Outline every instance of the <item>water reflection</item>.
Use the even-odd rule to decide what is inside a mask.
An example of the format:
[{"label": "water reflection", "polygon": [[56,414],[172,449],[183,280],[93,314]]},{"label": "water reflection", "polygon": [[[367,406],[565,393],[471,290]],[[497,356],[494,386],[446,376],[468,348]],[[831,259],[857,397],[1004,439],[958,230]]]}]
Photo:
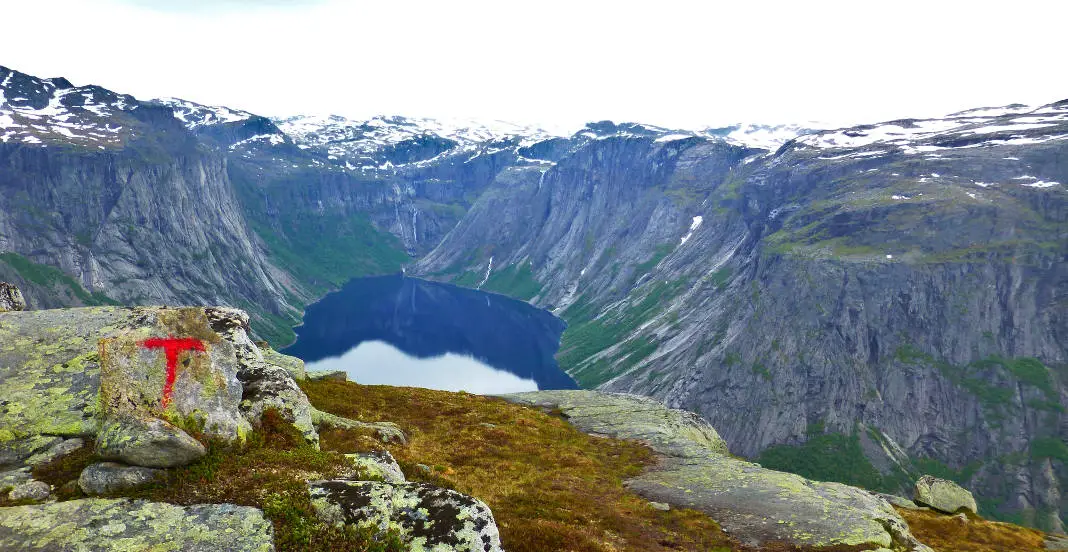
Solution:
[{"label": "water reflection", "polygon": [[353,280],[341,290],[308,307],[295,344],[283,352],[305,359],[310,370],[345,369],[353,381],[486,393],[502,393],[520,390],[577,388],[575,382],[557,367],[554,357],[565,324],[547,312],[507,297],[397,275]]}]

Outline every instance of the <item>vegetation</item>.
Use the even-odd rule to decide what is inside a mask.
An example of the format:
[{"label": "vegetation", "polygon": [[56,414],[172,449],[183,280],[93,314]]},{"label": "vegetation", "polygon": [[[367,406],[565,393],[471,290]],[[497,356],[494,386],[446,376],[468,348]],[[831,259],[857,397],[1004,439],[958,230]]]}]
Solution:
[{"label": "vegetation", "polygon": [[[595,319],[595,308],[582,297],[563,313],[564,320],[570,324],[563,334],[557,359],[560,366],[571,374],[582,387],[590,388],[595,387],[627,369],[629,365],[614,365],[607,362],[594,363],[583,366],[584,362],[595,354],[627,340],[631,333],[644,323],[663,311],[670,298],[675,296],[684,284],[683,279],[670,282],[657,282],[643,288],[645,295],[639,299],[634,299],[621,313],[607,313]],[[650,342],[646,340],[627,347],[626,351],[644,353],[643,358],[655,351],[655,343],[650,350]]]},{"label": "vegetation", "polygon": [[1032,457],[1037,458],[1048,458],[1058,460],[1063,463],[1068,464],[1068,444],[1061,440],[1056,438],[1039,438],[1032,441],[1030,448]]},{"label": "vegetation", "polygon": [[30,283],[54,290],[58,287],[65,287],[84,305],[88,306],[107,305],[116,305],[120,304],[100,292],[89,292],[83,288],[81,284],[69,275],[54,267],[36,263],[16,253],[11,252],[0,254],[0,261],[8,265],[16,271],[20,277]]},{"label": "vegetation", "polygon": [[490,275],[481,289],[502,294],[525,301],[533,298],[541,292],[542,284],[537,281],[533,274],[531,263],[529,261],[518,265],[512,265],[492,273]]},{"label": "vegetation", "polygon": [[767,468],[794,473],[813,480],[839,482],[873,490],[884,490],[886,486],[883,476],[864,455],[857,435],[827,434],[819,433],[823,428],[810,428],[810,438],[803,444],[798,446],[782,445],[774,446],[764,450],[756,461]]},{"label": "vegetation", "polygon": [[1038,531],[1006,523],[990,521],[974,516],[964,519],[954,516],[948,516],[929,511],[898,509],[898,511],[907,522],[914,536],[937,551],[968,552],[1045,552],[1043,533]]},{"label": "vegetation", "polygon": [[[409,445],[388,445],[410,479],[450,487],[482,499],[492,508],[506,549],[514,552],[556,550],[599,551],[733,550],[730,541],[706,515],[682,508],[663,512],[651,508],[646,501],[624,489],[623,480],[639,473],[653,459],[650,451],[639,444],[591,437],[578,432],[560,417],[483,396],[410,388],[363,386],[347,382],[318,381],[301,384],[316,407],[336,414],[364,420],[392,420],[409,434]],[[323,449],[350,452],[384,447],[372,435],[333,430],[321,432]],[[429,473],[413,468],[419,464],[433,467]]]}]

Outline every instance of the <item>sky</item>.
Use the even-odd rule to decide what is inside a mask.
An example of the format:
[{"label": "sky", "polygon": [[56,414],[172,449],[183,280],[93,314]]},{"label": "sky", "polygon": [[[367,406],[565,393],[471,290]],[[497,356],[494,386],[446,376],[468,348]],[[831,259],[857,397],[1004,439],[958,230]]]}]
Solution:
[{"label": "sky", "polygon": [[556,129],[573,129],[595,120],[635,121],[677,128],[700,128],[737,122],[800,123],[815,121],[830,126],[939,115],[974,107],[1021,103],[1038,105],[1068,98],[1063,25],[1068,19],[1068,1],[809,1],[541,0],[537,1],[341,0],[0,0],[0,64],[41,77],[65,76],[76,85],[95,84],[140,98],[175,97],[272,116],[333,113],[356,118],[380,114],[443,118],[495,119]]}]

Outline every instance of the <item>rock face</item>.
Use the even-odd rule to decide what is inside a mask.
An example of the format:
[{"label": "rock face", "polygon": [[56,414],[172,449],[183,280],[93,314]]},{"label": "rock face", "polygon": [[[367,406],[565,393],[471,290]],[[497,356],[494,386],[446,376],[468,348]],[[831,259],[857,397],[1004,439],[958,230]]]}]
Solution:
[{"label": "rock face", "polygon": [[917,481],[915,486],[914,501],[919,504],[928,506],[943,512],[952,514],[962,510],[966,510],[972,513],[978,513],[978,509],[972,493],[953,482],[926,475]]},{"label": "rock face", "polygon": [[13,311],[21,311],[26,309],[26,302],[20,290],[14,285],[7,282],[0,282],[0,312]]},{"label": "rock face", "polygon": [[130,415],[111,419],[102,427],[97,437],[96,452],[101,458],[121,461],[131,465],[162,468],[182,466],[190,463],[206,454],[206,450],[201,443],[180,429],[160,419],[134,416]]},{"label": "rock face", "polygon": [[[262,367],[274,375],[276,387],[295,393],[289,406],[300,428],[313,441],[317,441],[307,400],[286,370],[264,362],[261,357],[249,356],[260,351],[251,343],[240,320],[244,313],[237,314],[238,326],[216,331],[213,326],[221,324],[217,309],[144,307],[94,307],[88,308],[0,313],[0,444],[0,463],[17,464],[58,444],[66,437],[101,435],[97,444],[104,456],[148,467],[165,467],[203,455],[203,447],[177,426],[195,429],[207,436],[232,441],[241,440],[252,426],[241,410],[246,387],[256,381],[243,382],[238,374]],[[259,397],[270,397],[265,387],[259,388]],[[292,364],[282,354],[271,357]]]},{"label": "rock face", "polygon": [[325,522],[338,526],[350,525],[375,529],[380,536],[390,531],[397,531],[411,550],[453,550],[459,552],[500,552],[501,548],[499,533],[490,509],[480,501],[454,491],[418,483],[396,484],[335,480],[309,483],[309,489],[316,512]]},{"label": "rock face", "polygon": [[146,550],[196,552],[270,552],[274,551],[272,526],[259,509],[225,504],[199,505],[182,507],[169,504],[130,500],[84,499],[41,505],[0,508],[0,549],[30,551],[81,550],[119,552],[131,550]]},{"label": "rock face", "polygon": [[656,467],[627,482],[628,487],[650,500],[704,511],[727,532],[744,544],[757,547],[776,542],[799,546],[823,547],[864,545],[927,552],[931,550],[911,536],[906,524],[886,501],[863,490],[841,484],[814,482],[792,474],[773,471],[726,455],[726,447],[707,423],[689,413],[670,409],[644,398],[587,391],[543,391],[504,396],[511,401],[546,408],[557,408],[577,427],[586,432],[643,441],[663,457]]},{"label": "rock face", "polygon": [[89,496],[100,495],[118,492],[144,486],[160,478],[163,474],[162,470],[135,466],[130,466],[109,462],[103,462],[90,465],[81,472],[78,481],[79,488]]}]

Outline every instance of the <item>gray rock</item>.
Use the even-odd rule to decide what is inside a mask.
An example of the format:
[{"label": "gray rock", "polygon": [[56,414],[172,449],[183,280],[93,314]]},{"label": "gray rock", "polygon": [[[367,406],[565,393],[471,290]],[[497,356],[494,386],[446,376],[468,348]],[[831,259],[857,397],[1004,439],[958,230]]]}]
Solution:
[{"label": "gray rock", "polygon": [[0,312],[13,311],[21,311],[25,310],[27,306],[24,298],[19,288],[14,285],[7,282],[0,282]]},{"label": "gray rock", "polygon": [[335,381],[348,381],[348,373],[343,370],[315,370],[315,371],[306,371],[306,379],[314,381],[324,380]]},{"label": "gray rock", "polygon": [[83,499],[40,505],[0,508],[0,550],[39,551],[44,552],[67,551],[119,552],[154,550],[192,552],[270,552],[274,551],[272,526],[259,509],[228,504],[214,504],[183,506],[137,500]]},{"label": "gray rock", "polygon": [[80,438],[67,439],[55,444],[46,450],[33,455],[24,461],[26,465],[33,467],[50,463],[62,458],[84,447],[86,442]]},{"label": "gray rock", "polygon": [[971,492],[953,482],[928,475],[924,475],[916,482],[914,500],[917,504],[922,504],[943,512],[953,514],[963,509],[977,514],[977,507],[976,502]]},{"label": "gray rock", "polygon": [[874,493],[878,496],[882,498],[892,505],[902,508],[913,510],[918,510],[923,508],[911,500],[896,495],[879,493]]},{"label": "gray rock", "polygon": [[306,394],[299,387],[289,372],[282,368],[262,361],[249,361],[243,365],[239,376],[244,383],[244,394],[241,403],[241,410],[245,417],[253,423],[258,422],[268,409],[276,410],[299,430],[307,442],[318,448],[319,436],[312,419],[312,408]]},{"label": "gray rock", "polygon": [[165,472],[159,469],[125,465],[111,462],[102,462],[89,465],[81,473],[78,480],[78,485],[81,490],[88,495],[104,495],[141,487],[151,483],[163,476]]},{"label": "gray rock", "polygon": [[7,491],[32,479],[30,469],[25,467],[10,470],[0,471],[0,492]]},{"label": "gray rock", "polygon": [[669,504],[662,502],[648,502],[649,506],[654,509],[660,511],[670,511],[671,507]]},{"label": "gray rock", "polygon": [[49,497],[51,493],[51,486],[45,482],[34,480],[29,481],[15,486],[8,495],[9,499],[14,501],[21,500],[43,501]]},{"label": "gray rock", "polygon": [[309,482],[309,490],[316,513],[325,522],[339,527],[349,525],[374,529],[378,535],[385,535],[387,531],[395,530],[412,550],[445,550],[461,552],[501,552],[499,532],[490,509],[481,501],[454,491],[419,483],[393,485],[387,483],[334,480]]},{"label": "gray rock", "polygon": [[285,369],[294,379],[299,380],[307,379],[304,361],[296,357],[282,354],[270,348],[265,349],[261,347],[263,358],[265,362]]},{"label": "gray rock", "polygon": [[134,416],[123,416],[105,422],[97,437],[96,446],[96,454],[105,460],[115,460],[135,466],[166,468],[186,465],[206,455],[206,450],[202,444],[180,429],[160,419]]},{"label": "gray rock", "polygon": [[861,546],[895,548],[919,552],[932,552],[911,535],[905,522],[886,501],[866,491],[846,485],[811,481],[796,475],[771,470],[725,455],[726,448],[716,432],[703,421],[679,413],[648,399],[637,400],[631,396],[590,391],[541,391],[504,396],[511,401],[546,408],[557,408],[579,429],[618,438],[645,442],[662,457],[655,467],[626,482],[627,487],[649,500],[704,511],[729,534],[747,546],[760,547],[769,542],[779,541],[801,547]]},{"label": "gray rock", "polygon": [[24,464],[26,460],[38,454],[42,453],[63,442],[63,438],[58,436],[30,435],[32,436],[6,440],[0,439],[0,466]]},{"label": "gray rock", "polygon": [[382,442],[389,443],[407,444],[407,436],[397,425],[391,422],[364,422],[341,417],[313,408],[311,413],[313,422],[317,425],[322,425],[344,429],[357,429],[374,431]]},{"label": "gray rock", "polygon": [[1068,551],[1068,537],[1061,535],[1047,535],[1044,544],[1046,550],[1062,552],[1063,551]]},{"label": "gray rock", "polygon": [[390,452],[384,450],[375,452],[350,454],[346,454],[346,457],[350,459],[355,467],[360,468],[369,476],[381,478],[384,482],[397,484],[407,482],[400,466]]}]

